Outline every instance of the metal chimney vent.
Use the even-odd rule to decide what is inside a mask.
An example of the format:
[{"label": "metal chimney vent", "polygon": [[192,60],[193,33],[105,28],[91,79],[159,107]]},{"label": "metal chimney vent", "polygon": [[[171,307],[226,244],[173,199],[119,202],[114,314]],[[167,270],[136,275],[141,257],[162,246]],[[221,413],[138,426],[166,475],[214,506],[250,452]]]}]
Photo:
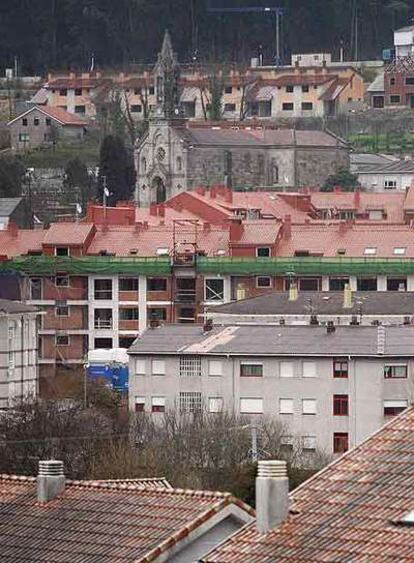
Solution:
[{"label": "metal chimney vent", "polygon": [[258,477],[271,478],[287,478],[287,465],[285,461],[275,460],[267,460],[263,461],[258,461]]},{"label": "metal chimney vent", "polygon": [[46,461],[39,461],[39,475],[46,476],[60,476],[64,475],[64,466],[62,461],[56,460],[48,460]]}]

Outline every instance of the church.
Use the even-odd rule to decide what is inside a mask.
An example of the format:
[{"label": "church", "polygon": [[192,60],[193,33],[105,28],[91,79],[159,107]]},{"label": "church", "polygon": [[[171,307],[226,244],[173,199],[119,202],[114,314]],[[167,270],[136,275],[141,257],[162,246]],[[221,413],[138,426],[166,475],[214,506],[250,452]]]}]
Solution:
[{"label": "church", "polygon": [[190,190],[197,186],[208,186],[222,184],[237,190],[256,188],[281,189],[320,185],[339,168],[349,168],[349,148],[346,142],[326,131],[277,128],[274,124],[250,120],[240,122],[228,121],[213,122],[184,120],[180,115],[179,66],[167,31],[154,71],[154,84],[158,105],[154,108],[146,133],[137,141],[135,149],[135,163],[137,176],[136,199],[138,205],[145,207],[154,202],[160,203],[182,191]]}]

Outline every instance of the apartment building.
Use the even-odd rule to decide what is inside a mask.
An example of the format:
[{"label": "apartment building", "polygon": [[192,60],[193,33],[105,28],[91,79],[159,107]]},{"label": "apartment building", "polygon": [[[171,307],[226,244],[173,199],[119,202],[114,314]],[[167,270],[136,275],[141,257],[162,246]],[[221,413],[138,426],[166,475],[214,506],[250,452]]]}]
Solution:
[{"label": "apartment building", "polygon": [[37,397],[39,380],[37,351],[38,319],[40,312],[37,308],[18,302],[0,299],[0,410],[11,407],[17,402],[27,398],[33,398]]},{"label": "apartment building", "polygon": [[176,408],[183,412],[193,412],[204,409],[211,413],[231,410],[253,418],[258,415],[276,416],[284,425],[284,444],[293,446],[294,440],[300,437],[308,450],[319,448],[329,453],[341,453],[358,444],[381,427],[388,418],[404,410],[412,399],[414,357],[413,353],[414,327],[381,327],[254,326],[238,326],[216,327],[208,324],[204,326],[172,325],[147,329],[134,343],[129,350],[130,357],[129,406],[131,410],[157,413],[156,416],[168,409]]}]

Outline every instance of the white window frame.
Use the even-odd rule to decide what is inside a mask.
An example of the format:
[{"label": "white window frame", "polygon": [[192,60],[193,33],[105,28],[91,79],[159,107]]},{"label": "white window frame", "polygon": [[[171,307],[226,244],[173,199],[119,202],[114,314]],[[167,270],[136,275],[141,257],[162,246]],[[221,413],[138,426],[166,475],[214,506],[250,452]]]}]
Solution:
[{"label": "white window frame", "polygon": [[181,391],[179,394],[179,408],[180,412],[187,413],[199,412],[202,410],[203,402],[202,393],[197,391]]},{"label": "white window frame", "polygon": [[169,254],[169,249],[166,247],[159,247],[158,249],[157,247],[156,254],[158,256],[168,256]]},{"label": "white window frame", "polygon": [[146,375],[146,363],[145,359],[136,359],[135,362],[135,375],[139,376]]},{"label": "white window frame", "polygon": [[294,414],[294,399],[290,398],[280,398],[279,401],[279,414],[288,415]]},{"label": "white window frame", "polygon": [[134,399],[134,405],[141,404],[139,405],[144,405],[144,409],[143,409],[145,412],[146,404],[146,397],[144,396],[135,396]]},{"label": "white window frame", "polygon": [[202,369],[201,356],[197,355],[180,355],[179,360],[179,373],[180,377],[201,377],[202,373]]},{"label": "white window frame", "polygon": [[15,352],[13,351],[9,351],[8,356],[8,366],[9,370],[13,370],[15,367]]},{"label": "white window frame", "polygon": [[302,436],[302,449],[304,450],[315,451],[317,447],[317,437],[314,435],[311,435],[307,436]]},{"label": "white window frame", "polygon": [[165,360],[163,359],[152,359],[151,364],[151,372],[153,376],[164,376],[165,374]]},{"label": "white window frame", "polygon": [[[222,278],[217,277],[213,278],[214,277],[208,277],[210,278],[205,278],[204,283],[204,297],[205,301],[223,301],[224,299],[224,279]],[[221,281],[222,283],[222,290],[218,292],[217,292],[210,287],[208,287],[208,283],[212,281]],[[216,296],[213,296],[207,297],[207,291],[209,291]]]},{"label": "white window frame", "polygon": [[365,247],[364,251],[364,255],[369,256],[375,256],[377,253],[377,247]]},{"label": "white window frame", "polygon": [[[166,407],[166,397],[164,396],[152,396],[151,399],[151,412],[164,412]],[[154,406],[155,407],[159,408],[160,407],[164,410],[157,411],[153,411]]]},{"label": "white window frame", "polygon": [[[302,376],[305,378],[316,378],[317,376],[317,365],[316,361],[303,361],[302,366]],[[310,374],[306,371],[305,366],[313,366],[313,369],[311,374]]]},{"label": "white window frame", "polygon": [[[256,288],[258,288],[271,289],[273,286],[273,281],[271,276],[256,276]],[[259,283],[259,279],[265,279],[269,280],[269,285],[260,285]]]},{"label": "white window frame", "polygon": [[223,361],[221,360],[209,360],[208,365],[209,372],[209,376],[215,377],[219,377],[223,375]]},{"label": "white window frame", "polygon": [[[263,398],[257,397],[256,398],[252,397],[240,397],[240,414],[263,414]],[[251,407],[246,405],[249,400]]]},{"label": "white window frame", "polygon": [[389,180],[384,180],[384,189],[397,189],[397,180],[391,180],[387,179]]},{"label": "white window frame", "polygon": [[394,255],[405,255],[406,253],[406,247],[394,247],[393,252]]},{"label": "white window frame", "polygon": [[316,415],[317,413],[317,400],[312,398],[305,398],[307,399],[302,399],[302,414],[305,415]]},{"label": "white window frame", "polygon": [[223,411],[223,397],[209,397],[208,400],[208,412],[211,413],[219,413]]},{"label": "white window frame", "polygon": [[[294,362],[285,361],[281,361],[279,365],[280,370],[279,374],[281,378],[290,378],[294,377]],[[286,371],[290,371],[291,373],[286,375],[284,369],[282,368],[290,365],[290,369]]]},{"label": "white window frame", "polygon": [[[56,334],[55,337],[55,345],[61,347],[66,347],[70,346],[70,336],[66,334]],[[58,342],[58,338],[60,337],[67,338],[67,343],[65,344],[59,344]]]}]

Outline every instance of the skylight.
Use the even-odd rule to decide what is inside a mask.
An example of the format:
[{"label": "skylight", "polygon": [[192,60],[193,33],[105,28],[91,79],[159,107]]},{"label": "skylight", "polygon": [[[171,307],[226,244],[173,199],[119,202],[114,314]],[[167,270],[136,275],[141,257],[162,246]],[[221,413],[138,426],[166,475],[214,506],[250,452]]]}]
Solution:
[{"label": "skylight", "polygon": [[414,510],[407,514],[401,519],[401,523],[407,525],[414,526]]}]

